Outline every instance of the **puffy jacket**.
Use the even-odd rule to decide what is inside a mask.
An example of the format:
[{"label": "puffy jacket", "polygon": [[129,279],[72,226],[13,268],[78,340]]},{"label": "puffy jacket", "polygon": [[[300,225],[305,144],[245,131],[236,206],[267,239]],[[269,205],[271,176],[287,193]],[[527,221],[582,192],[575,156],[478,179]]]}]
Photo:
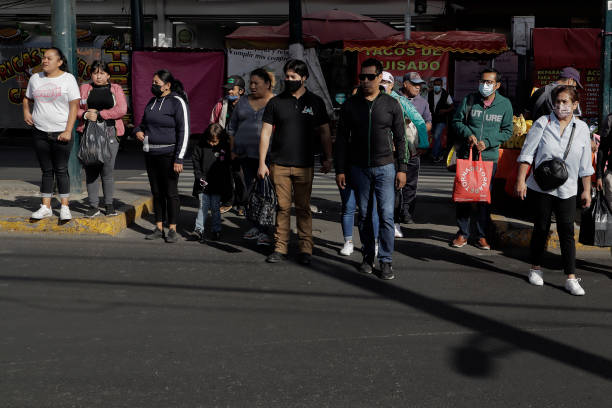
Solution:
[{"label": "puffy jacket", "polygon": [[[464,142],[458,151],[457,157],[467,158],[469,154],[467,139],[473,134],[480,141],[484,141],[486,148],[482,153],[482,160],[497,162],[499,155],[499,146],[512,136],[513,124],[513,109],[509,100],[498,93],[497,92],[493,103],[487,108],[484,107],[483,99],[480,93],[474,93],[466,96],[457,110],[452,120],[452,124],[458,137],[458,141],[462,140]],[[467,106],[468,100],[474,101],[470,110]]]},{"label": "puffy jacket", "polygon": [[400,105],[394,98],[381,92],[370,106],[364,96],[359,92],[347,100],[341,109],[337,135],[335,144],[336,168],[336,174],[345,174],[348,170],[350,165],[367,168],[386,165],[394,162],[394,156],[398,157],[398,171],[406,171],[406,154],[404,114]]},{"label": "puffy jacket", "polygon": [[185,101],[177,94],[173,92],[166,96],[158,98],[154,97],[148,103],[145,108],[141,124],[134,129],[134,133],[142,131],[146,136],[144,148],[148,148],[148,153],[155,155],[175,152],[175,163],[182,164],[187,148],[190,128],[189,123],[188,107]]}]

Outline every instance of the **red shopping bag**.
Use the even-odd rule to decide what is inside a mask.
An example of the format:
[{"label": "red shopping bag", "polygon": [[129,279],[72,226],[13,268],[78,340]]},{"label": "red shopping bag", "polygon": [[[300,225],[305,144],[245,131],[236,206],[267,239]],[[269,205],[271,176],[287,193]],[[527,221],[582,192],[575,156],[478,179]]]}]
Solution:
[{"label": "red shopping bag", "polygon": [[470,147],[469,159],[457,159],[456,174],[454,183],[453,202],[491,202],[490,188],[491,178],[493,167],[493,162],[489,161],[483,161],[480,154],[479,159],[475,161],[472,160],[472,150]]}]

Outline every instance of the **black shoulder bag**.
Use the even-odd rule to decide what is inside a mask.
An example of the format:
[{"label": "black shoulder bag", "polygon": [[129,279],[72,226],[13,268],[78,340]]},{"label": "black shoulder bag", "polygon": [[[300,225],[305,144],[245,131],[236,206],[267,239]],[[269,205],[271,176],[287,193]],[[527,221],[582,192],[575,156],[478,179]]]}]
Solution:
[{"label": "black shoulder bag", "polygon": [[544,191],[550,191],[559,187],[565,183],[568,178],[568,173],[565,161],[569,153],[573,139],[576,125],[577,124],[573,123],[569,141],[563,157],[563,159],[555,158],[542,163],[534,170],[534,178],[540,188]]}]

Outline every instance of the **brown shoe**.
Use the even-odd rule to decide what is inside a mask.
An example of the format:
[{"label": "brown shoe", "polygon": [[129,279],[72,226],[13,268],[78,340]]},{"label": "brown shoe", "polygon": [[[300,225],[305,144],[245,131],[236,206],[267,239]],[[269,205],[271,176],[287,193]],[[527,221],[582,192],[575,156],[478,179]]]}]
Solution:
[{"label": "brown shoe", "polygon": [[478,240],[476,244],[476,247],[482,250],[490,250],[490,246],[484,237]]},{"label": "brown shoe", "polygon": [[221,206],[220,209],[220,213],[223,214],[231,210],[232,208],[232,206]]},{"label": "brown shoe", "polygon": [[467,243],[467,239],[462,235],[458,235],[452,242],[452,247],[459,248],[460,248],[464,247]]}]

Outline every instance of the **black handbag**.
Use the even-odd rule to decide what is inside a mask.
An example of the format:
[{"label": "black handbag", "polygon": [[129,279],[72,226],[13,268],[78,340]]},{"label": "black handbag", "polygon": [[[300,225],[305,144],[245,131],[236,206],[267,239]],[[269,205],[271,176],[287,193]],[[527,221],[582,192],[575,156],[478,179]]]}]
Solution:
[{"label": "black handbag", "polygon": [[573,123],[569,141],[563,157],[563,159],[555,158],[546,161],[540,164],[535,170],[533,174],[535,180],[540,188],[544,191],[554,190],[564,184],[568,178],[568,173],[565,161],[569,153],[571,145],[573,140],[576,124]]},{"label": "black handbag", "polygon": [[261,226],[271,226],[275,224],[275,218],[277,205],[278,203],[274,186],[269,176],[265,176],[264,179],[257,179],[251,189],[246,207],[246,215],[249,220]]}]

